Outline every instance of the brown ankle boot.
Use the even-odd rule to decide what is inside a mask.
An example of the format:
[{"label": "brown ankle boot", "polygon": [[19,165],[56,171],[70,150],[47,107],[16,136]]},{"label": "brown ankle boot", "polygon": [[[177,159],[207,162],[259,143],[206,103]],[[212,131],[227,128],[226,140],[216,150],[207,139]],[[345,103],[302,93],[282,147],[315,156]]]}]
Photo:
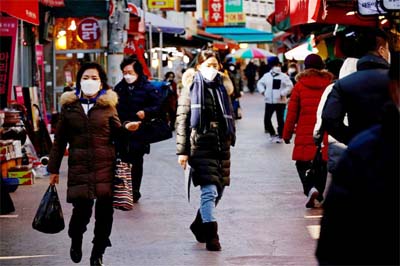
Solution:
[{"label": "brown ankle boot", "polygon": [[217,222],[208,222],[203,224],[205,232],[206,244],[206,246],[207,250],[212,251],[219,251],[221,250],[221,246],[219,241],[218,230],[218,226]]},{"label": "brown ankle boot", "polygon": [[197,241],[201,243],[205,243],[206,242],[204,232],[202,218],[200,212],[200,210],[198,210],[196,217],[192,224],[190,225],[190,229],[194,235]]}]

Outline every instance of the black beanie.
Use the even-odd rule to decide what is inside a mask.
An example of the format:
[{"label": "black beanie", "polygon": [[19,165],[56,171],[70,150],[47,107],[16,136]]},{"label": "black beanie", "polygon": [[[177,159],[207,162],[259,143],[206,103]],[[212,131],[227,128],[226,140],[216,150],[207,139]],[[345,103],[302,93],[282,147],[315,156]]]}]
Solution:
[{"label": "black beanie", "polygon": [[325,65],[322,59],[319,55],[315,54],[309,54],[305,59],[304,61],[305,69],[313,68],[316,69],[321,70],[325,68]]}]

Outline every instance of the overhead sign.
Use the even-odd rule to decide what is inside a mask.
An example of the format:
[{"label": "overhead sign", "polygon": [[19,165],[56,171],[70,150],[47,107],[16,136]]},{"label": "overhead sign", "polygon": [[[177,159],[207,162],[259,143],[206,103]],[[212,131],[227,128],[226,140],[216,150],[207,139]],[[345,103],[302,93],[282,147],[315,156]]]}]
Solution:
[{"label": "overhead sign", "polygon": [[3,11],[12,16],[27,22],[35,25],[39,25],[39,5],[38,0],[1,0],[0,9],[0,11]]},{"label": "overhead sign", "polygon": [[178,0],[179,7],[179,11],[184,11],[182,12],[191,11],[196,11],[196,0]]},{"label": "overhead sign", "polygon": [[382,0],[382,5],[384,9],[389,10],[400,10],[400,0]]},{"label": "overhead sign", "polygon": [[81,21],[78,26],[78,35],[81,40],[85,42],[92,42],[97,41],[100,37],[100,26],[97,20],[93,18],[86,18]]},{"label": "overhead sign", "polygon": [[148,8],[151,9],[171,10],[173,10],[175,6],[174,5],[174,0],[148,0]]},{"label": "overhead sign", "polygon": [[224,24],[224,0],[209,0],[208,11],[209,16],[208,17],[208,24],[214,26],[223,26]]},{"label": "overhead sign", "polygon": [[358,0],[358,6],[357,4],[358,9],[358,13],[363,16],[376,15],[385,14],[386,12],[381,6],[378,0]]},{"label": "overhead sign", "polygon": [[243,11],[243,0],[226,0],[225,3],[225,13],[224,24],[227,25],[234,25],[245,24],[245,15]]}]

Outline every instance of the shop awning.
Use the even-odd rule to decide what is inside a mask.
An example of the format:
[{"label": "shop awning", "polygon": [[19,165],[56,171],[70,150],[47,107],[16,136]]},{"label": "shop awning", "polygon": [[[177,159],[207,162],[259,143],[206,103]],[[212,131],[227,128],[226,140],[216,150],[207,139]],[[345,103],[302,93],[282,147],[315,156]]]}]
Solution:
[{"label": "shop awning", "polygon": [[207,33],[219,35],[227,39],[233,40],[238,43],[261,43],[272,42],[274,36],[272,33],[244,27],[210,27],[205,29]]},{"label": "shop awning", "polygon": [[38,0],[19,0],[17,1],[13,0],[1,0],[0,9],[0,11],[7,13],[9,15],[19,19],[35,25],[39,25],[39,5]]},{"label": "shop awning", "polygon": [[151,24],[152,30],[152,32],[161,32],[171,34],[177,34],[181,35],[185,33],[185,30],[183,26],[176,25],[176,24],[158,15],[149,12],[145,12],[145,16],[144,19],[146,26],[148,32]]}]

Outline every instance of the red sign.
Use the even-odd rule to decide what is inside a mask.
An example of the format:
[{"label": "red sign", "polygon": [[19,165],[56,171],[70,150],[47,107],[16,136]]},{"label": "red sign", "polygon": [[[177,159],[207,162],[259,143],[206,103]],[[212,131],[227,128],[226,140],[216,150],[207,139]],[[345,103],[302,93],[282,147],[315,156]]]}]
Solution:
[{"label": "red sign", "polygon": [[289,0],[276,0],[275,3],[275,23],[277,24],[282,21],[283,21],[290,16],[289,7]]},{"label": "red sign", "polygon": [[39,7],[38,0],[1,0],[0,9],[0,11],[3,11],[14,17],[35,25],[39,25]]},{"label": "red sign", "polygon": [[209,15],[209,25],[216,26],[223,26],[224,24],[224,0],[210,0],[208,5]]},{"label": "red sign", "polygon": [[291,26],[299,25],[303,24],[316,22],[318,18],[319,9],[320,9],[321,0],[294,0],[290,1],[290,20]]},{"label": "red sign", "polygon": [[14,65],[14,58],[16,38],[18,25],[18,21],[16,18],[8,17],[0,17],[0,95],[2,106],[0,107],[5,107],[6,102],[11,99],[11,95],[12,81]]},{"label": "red sign", "polygon": [[78,26],[78,35],[82,41],[87,42],[92,42],[97,41],[100,37],[100,28],[99,24],[97,20],[93,18],[86,18],[81,21]]}]

